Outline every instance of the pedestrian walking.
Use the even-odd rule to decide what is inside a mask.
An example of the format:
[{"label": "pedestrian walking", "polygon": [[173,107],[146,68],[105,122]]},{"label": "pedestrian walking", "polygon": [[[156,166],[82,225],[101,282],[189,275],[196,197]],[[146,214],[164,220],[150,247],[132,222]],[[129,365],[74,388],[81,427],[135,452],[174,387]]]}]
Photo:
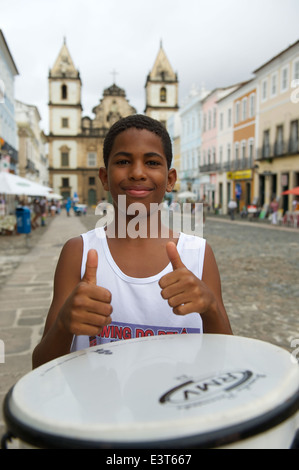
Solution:
[{"label": "pedestrian walking", "polygon": [[45,221],[47,209],[47,201],[45,197],[43,197],[40,202],[41,214],[41,226],[46,226]]},{"label": "pedestrian walking", "polygon": [[270,204],[271,218],[271,222],[273,225],[277,225],[277,220],[279,204],[276,198],[274,198]]},{"label": "pedestrian walking", "polygon": [[33,211],[34,215],[32,221],[32,228],[34,229],[38,227],[38,220],[41,216],[42,215],[40,203],[38,198],[35,198],[33,204]]},{"label": "pedestrian walking", "polygon": [[65,207],[66,208],[67,216],[70,216],[70,211],[72,204],[71,198],[69,197],[68,197]]},{"label": "pedestrian walking", "polygon": [[50,213],[51,211],[51,216],[54,217],[56,213],[57,209],[56,205],[53,199],[51,202]]},{"label": "pedestrian walking", "polygon": [[233,199],[232,198],[229,202],[228,207],[229,213],[231,220],[234,220],[235,216],[235,212],[237,208],[237,204],[235,200]]}]

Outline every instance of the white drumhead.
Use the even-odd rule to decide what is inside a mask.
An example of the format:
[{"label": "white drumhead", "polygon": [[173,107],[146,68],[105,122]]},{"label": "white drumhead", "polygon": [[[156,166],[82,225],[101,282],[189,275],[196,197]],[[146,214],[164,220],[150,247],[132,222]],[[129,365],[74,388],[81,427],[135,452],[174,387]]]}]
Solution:
[{"label": "white drumhead", "polygon": [[[44,365],[24,376],[12,389],[7,404],[9,419],[30,434],[41,434],[52,442],[56,437],[58,445],[64,439],[88,445],[117,447],[132,444],[149,447],[177,440],[186,444],[196,441],[210,444],[208,440],[220,435],[225,436],[239,428],[252,433],[261,431],[261,425],[269,426],[277,421],[279,413],[283,421],[283,413],[294,414],[298,408],[299,368],[287,351],[267,343],[256,340],[224,335],[190,335],[159,336],[121,341],[94,347],[67,355]],[[256,431],[251,427],[256,424]]]}]

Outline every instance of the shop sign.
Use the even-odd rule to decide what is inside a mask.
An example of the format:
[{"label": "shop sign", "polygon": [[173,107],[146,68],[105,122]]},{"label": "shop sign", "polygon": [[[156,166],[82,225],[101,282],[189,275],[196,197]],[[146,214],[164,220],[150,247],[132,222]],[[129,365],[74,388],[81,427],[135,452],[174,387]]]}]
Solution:
[{"label": "shop sign", "polygon": [[233,180],[237,180],[252,179],[252,170],[238,170],[240,171],[231,172],[227,172],[227,179]]}]

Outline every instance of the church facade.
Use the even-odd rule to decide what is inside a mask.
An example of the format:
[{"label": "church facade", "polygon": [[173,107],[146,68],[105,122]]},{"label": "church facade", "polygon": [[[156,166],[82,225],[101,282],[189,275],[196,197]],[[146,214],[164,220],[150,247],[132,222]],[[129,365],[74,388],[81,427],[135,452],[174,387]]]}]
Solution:
[{"label": "church facade", "polygon": [[[49,151],[49,170],[50,186],[65,199],[77,195],[80,203],[95,206],[102,198],[109,199],[108,195],[103,189],[98,176],[99,167],[104,166],[102,151],[104,138],[112,124],[121,118],[136,113],[136,109],[131,106],[124,90],[114,83],[108,88],[104,90],[102,100],[93,108],[94,118],[82,115],[82,106],[81,102],[82,84],[79,72],[75,66],[65,41],[49,74],[49,133],[48,137]],[[146,105],[145,114],[159,120],[165,124],[170,114],[178,110],[178,82],[161,45],[155,64],[146,81]]]}]

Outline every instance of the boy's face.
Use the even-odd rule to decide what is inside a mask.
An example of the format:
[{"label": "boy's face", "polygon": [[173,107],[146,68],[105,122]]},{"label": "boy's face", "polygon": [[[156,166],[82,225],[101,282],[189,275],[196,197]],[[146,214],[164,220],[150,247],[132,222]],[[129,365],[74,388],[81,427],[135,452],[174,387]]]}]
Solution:
[{"label": "boy's face", "polygon": [[166,157],[164,151],[162,141],[158,135],[144,129],[129,128],[119,134],[115,139],[108,161],[108,168],[100,168],[99,175],[105,190],[110,191],[114,204],[117,204],[118,199],[118,195],[126,195],[126,208],[132,203],[138,202],[144,204],[149,208],[149,203],[161,203],[163,199],[165,192],[171,192],[176,181],[176,171],[173,169],[168,170]]}]

